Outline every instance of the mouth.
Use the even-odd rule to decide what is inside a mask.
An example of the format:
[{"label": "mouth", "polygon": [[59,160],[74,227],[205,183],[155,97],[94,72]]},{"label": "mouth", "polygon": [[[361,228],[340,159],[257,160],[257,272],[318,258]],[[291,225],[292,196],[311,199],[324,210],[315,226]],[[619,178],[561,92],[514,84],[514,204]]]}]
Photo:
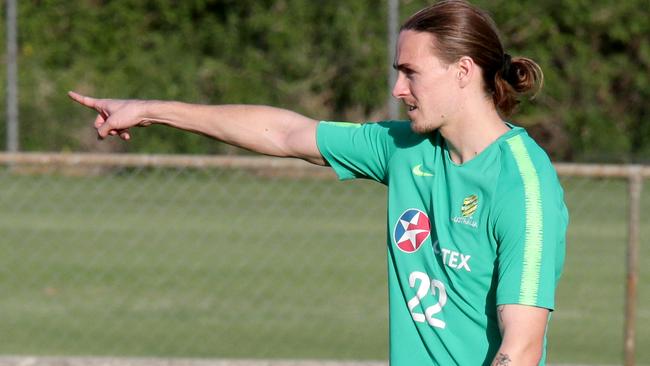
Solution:
[{"label": "mouth", "polygon": [[406,103],[406,106],[409,112],[411,112],[417,109],[418,108],[414,105],[413,105]]}]

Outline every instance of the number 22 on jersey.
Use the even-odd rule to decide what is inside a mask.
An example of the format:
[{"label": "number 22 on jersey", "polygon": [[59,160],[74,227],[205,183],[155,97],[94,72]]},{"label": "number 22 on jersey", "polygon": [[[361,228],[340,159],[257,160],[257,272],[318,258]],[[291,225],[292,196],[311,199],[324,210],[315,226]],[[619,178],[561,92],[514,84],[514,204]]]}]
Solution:
[{"label": "number 22 on jersey", "polygon": [[[425,321],[430,325],[434,327],[444,329],[446,326],[446,322],[433,316],[441,312],[447,301],[447,295],[445,287],[443,283],[435,279],[431,280],[425,272],[413,271],[409,277],[409,284],[411,288],[415,288],[417,284],[416,295],[408,301],[408,306],[411,314],[414,321],[424,323]],[[424,309],[424,314],[417,311],[422,299],[426,297],[430,292],[434,297],[438,290],[438,302]]]}]

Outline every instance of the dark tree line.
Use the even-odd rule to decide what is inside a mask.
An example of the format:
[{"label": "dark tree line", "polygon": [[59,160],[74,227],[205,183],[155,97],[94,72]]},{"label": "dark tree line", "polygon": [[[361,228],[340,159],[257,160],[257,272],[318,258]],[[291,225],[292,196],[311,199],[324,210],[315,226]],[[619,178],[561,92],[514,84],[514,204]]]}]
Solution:
[{"label": "dark tree line", "polygon": [[[270,104],[293,109],[316,118],[346,120],[377,120],[386,118],[387,80],[386,1],[368,0],[330,0],[319,2],[306,0],[23,0],[19,2],[19,77],[22,150],[63,151],[109,149],[118,151],[176,153],[224,153],[223,145],[202,137],[156,127],[135,135],[131,143],[110,142],[98,145],[90,128],[91,114],[66,100],[67,89],[100,96],[169,99],[211,104],[234,103]],[[484,0],[475,2],[490,11],[501,30],[506,47],[511,55],[524,55],[535,59],[545,71],[545,88],[533,103],[523,102],[513,121],[526,127],[557,160],[650,162],[650,8],[645,0],[610,1],[566,0]],[[420,0],[401,0],[402,19],[428,3]],[[5,90],[1,90],[0,105],[5,110]],[[0,36],[5,39],[4,13]],[[4,145],[4,122],[0,134]]]}]

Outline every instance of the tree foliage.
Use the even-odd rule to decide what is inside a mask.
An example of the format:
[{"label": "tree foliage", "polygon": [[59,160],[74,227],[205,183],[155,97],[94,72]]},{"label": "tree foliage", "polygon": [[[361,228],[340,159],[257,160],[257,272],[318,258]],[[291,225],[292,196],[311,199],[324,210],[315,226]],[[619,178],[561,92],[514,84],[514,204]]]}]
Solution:
[{"label": "tree foliage", "polygon": [[[94,150],[98,148],[137,152],[223,153],[223,145],[202,137],[155,126],[143,133],[136,131],[132,143],[111,142],[98,145],[90,127],[91,113],[69,102],[64,94],[68,89],[99,96],[168,99],[210,104],[235,103],[269,104],[289,108],[316,118],[354,120],[386,118],[385,106],[389,91],[386,79],[388,67],[385,1],[367,0],[314,2],[305,0],[25,0],[19,2],[19,65],[21,136],[22,150]],[[514,122],[524,125],[557,159],[615,161],[647,160],[650,155],[650,12],[645,0],[610,1],[561,0],[484,0],[475,2],[491,12],[501,30],[505,46],[512,55],[524,55],[535,59],[545,71],[545,88],[535,102],[523,102]],[[402,19],[427,4],[423,0],[401,0]],[[4,89],[0,105],[4,108]],[[3,23],[0,36],[5,37]]]}]

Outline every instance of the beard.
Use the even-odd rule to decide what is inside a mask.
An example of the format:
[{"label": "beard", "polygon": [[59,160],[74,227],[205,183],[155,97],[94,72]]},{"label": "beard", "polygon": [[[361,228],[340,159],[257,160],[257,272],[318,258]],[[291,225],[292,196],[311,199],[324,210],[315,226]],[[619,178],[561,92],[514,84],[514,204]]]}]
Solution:
[{"label": "beard", "polygon": [[422,134],[420,135],[428,134],[433,132],[439,128],[435,123],[432,123],[424,121],[419,121],[411,120],[410,124],[411,130],[417,134]]}]

